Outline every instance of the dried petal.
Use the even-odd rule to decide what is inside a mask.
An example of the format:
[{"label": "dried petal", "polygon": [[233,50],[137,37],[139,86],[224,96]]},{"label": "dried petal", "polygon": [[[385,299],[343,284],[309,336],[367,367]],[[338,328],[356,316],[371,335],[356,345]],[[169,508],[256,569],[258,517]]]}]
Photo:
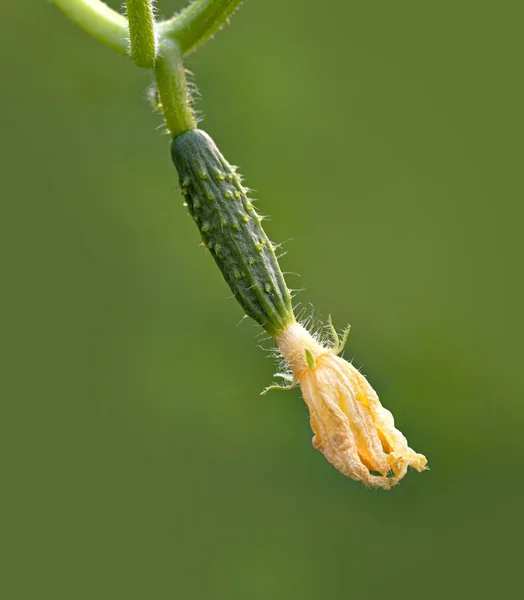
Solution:
[{"label": "dried petal", "polygon": [[382,406],[376,393],[362,374],[349,363],[336,355],[335,351],[320,344],[300,324],[294,323],[284,330],[277,339],[280,351],[288,363],[295,379],[300,384],[305,401],[309,409],[311,426],[314,433],[313,446],[322,452],[328,461],[345,475],[370,486],[390,490],[406,473],[409,465],[420,471],[426,468],[427,460],[423,455],[415,453],[409,446],[403,434],[395,428],[392,414]]}]

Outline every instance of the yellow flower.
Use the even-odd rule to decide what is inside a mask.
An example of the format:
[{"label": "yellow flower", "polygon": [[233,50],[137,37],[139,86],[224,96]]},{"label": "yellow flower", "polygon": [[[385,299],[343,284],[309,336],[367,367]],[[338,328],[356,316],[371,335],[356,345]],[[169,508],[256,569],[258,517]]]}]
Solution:
[{"label": "yellow flower", "polygon": [[342,350],[347,332],[341,345],[335,333],[335,347],[327,348],[318,342],[299,323],[293,323],[276,337],[280,352],[289,366],[293,375],[294,384],[299,384],[310,413],[311,426],[314,433],[313,446],[322,452],[328,461],[343,474],[368,486],[389,489],[403,478],[409,465],[421,472],[426,468],[427,460],[423,455],[415,453],[409,446],[403,434],[395,428],[392,414],[382,406],[376,393],[362,374],[349,363],[336,355]]}]

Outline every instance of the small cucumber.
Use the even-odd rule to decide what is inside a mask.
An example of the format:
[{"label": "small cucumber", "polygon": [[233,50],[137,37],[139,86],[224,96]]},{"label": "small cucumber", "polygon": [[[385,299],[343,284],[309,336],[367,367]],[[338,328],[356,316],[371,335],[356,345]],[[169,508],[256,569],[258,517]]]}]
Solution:
[{"label": "small cucumber", "polygon": [[181,134],[172,141],[171,150],[172,158],[179,174],[181,188],[191,215],[201,232],[203,244],[207,246],[231,289],[247,315],[251,317],[273,336],[294,321],[291,297],[278,263],[273,246],[261,226],[262,219],[256,212],[235,170],[225,159],[209,135],[202,130],[194,129]]}]

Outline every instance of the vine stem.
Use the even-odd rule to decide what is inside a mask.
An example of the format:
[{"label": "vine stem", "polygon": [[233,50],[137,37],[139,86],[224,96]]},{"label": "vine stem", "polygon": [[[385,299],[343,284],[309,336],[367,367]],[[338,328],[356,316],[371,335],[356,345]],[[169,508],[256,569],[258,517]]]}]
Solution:
[{"label": "vine stem", "polygon": [[155,64],[155,73],[162,109],[169,132],[173,138],[184,132],[197,127],[197,123],[191,105],[183,59],[181,50],[176,42],[168,39],[163,39],[160,44],[159,52]]},{"label": "vine stem", "polygon": [[183,56],[195,50],[224,25],[243,0],[194,0],[189,6],[167,21],[155,23],[152,0],[126,0],[128,19],[112,9],[100,0],[51,0],[58,7],[78,25],[93,37],[122,54],[130,55],[137,66],[154,69],[161,106],[168,129],[173,138],[183,132],[198,127],[191,105],[183,61]]},{"label": "vine stem", "polygon": [[157,51],[157,35],[155,29],[155,19],[151,0],[126,0],[126,7],[128,19],[131,57],[134,62],[138,67],[149,68],[154,68]]},{"label": "vine stem", "polygon": [[210,38],[224,25],[244,0],[196,0],[171,19],[158,24],[159,34],[176,40],[183,55],[193,52]]},{"label": "vine stem", "polygon": [[52,0],[55,5],[59,8],[80,27],[96,39],[121,54],[129,55],[129,36],[127,19],[122,15],[112,9],[100,0]]},{"label": "vine stem", "polygon": [[[183,55],[193,52],[210,38],[222,27],[241,4],[244,0],[195,0],[190,5],[168,20],[157,23],[156,30],[159,37],[166,37],[177,42]],[[124,16],[112,9],[100,0],[50,0],[81,28],[96,39],[121,54],[130,55],[129,30],[128,21]]]}]

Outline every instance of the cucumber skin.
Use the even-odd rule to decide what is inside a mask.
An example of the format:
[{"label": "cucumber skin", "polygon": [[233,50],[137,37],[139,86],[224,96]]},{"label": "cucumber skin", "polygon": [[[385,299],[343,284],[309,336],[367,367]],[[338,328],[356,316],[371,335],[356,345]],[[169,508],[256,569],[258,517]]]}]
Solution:
[{"label": "cucumber skin", "polygon": [[211,137],[202,130],[194,129],[182,133],[172,141],[171,154],[179,175],[181,188],[190,214],[201,232],[203,244],[208,248],[237,300],[247,315],[251,317],[273,336],[295,321],[292,306],[291,295],[281,271],[272,245],[261,225],[262,218],[256,213],[240,180],[234,169],[221,154]]}]

